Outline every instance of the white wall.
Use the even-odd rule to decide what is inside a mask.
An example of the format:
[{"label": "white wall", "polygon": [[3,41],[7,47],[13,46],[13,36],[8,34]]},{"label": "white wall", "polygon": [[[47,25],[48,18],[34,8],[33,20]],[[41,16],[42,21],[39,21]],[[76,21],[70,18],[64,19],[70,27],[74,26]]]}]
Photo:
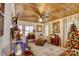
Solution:
[{"label": "white wall", "polygon": [[56,21],[51,21],[45,24],[48,24],[48,34],[52,34],[53,32],[52,31],[53,27],[52,29],[52,23],[57,22],[59,21],[60,23],[60,33],[55,33],[58,34],[61,38],[61,46],[64,46],[65,40],[67,39],[67,35],[70,27],[70,23],[71,23],[75,22],[74,23],[77,27],[79,31],[79,13],[74,15],[73,15],[59,19],[55,20]]},{"label": "white wall", "polygon": [[[37,33],[39,32],[34,33],[37,35],[36,37],[41,33],[45,34],[46,35],[54,33],[52,31],[53,27],[52,29],[52,23],[57,22],[59,21],[60,23],[60,33],[55,33],[58,34],[60,36],[61,40],[61,46],[64,46],[65,41],[67,37],[68,32],[70,27],[70,23],[73,22],[74,19],[74,22],[78,28],[79,30],[79,16],[78,18],[79,14],[75,14],[75,15],[70,16],[59,19],[52,21],[51,21],[47,23],[42,24],[40,23],[31,22],[19,21],[18,22],[19,25],[24,25],[22,26],[30,25],[34,26],[35,31],[36,29],[36,25],[42,25],[43,26],[43,30],[42,28],[43,32]],[[23,31],[24,31],[24,30],[23,29]]]},{"label": "white wall", "polygon": [[68,35],[69,30],[72,23],[74,23],[79,31],[79,13],[65,18],[64,19],[64,30],[63,28],[64,32],[64,44],[66,42]]},{"label": "white wall", "polygon": [[53,30],[52,25],[52,23],[57,22],[59,21],[60,23],[60,33],[55,33],[59,35],[61,39],[61,43],[62,45],[60,46],[63,46],[63,19],[57,19],[57,20],[49,22],[48,23],[48,28],[49,26],[48,31],[49,33],[47,34],[53,34],[52,28]]},{"label": "white wall", "polygon": [[[24,27],[28,25],[29,26],[33,26],[35,31],[36,37],[36,39],[38,35],[42,33],[43,35],[44,33],[44,24],[40,23],[30,22],[18,20],[18,25],[22,25]],[[36,29],[37,29],[37,25],[42,25],[42,32],[37,32]],[[23,33],[24,35],[24,31],[25,31],[23,28]]]},{"label": "white wall", "polygon": [[1,57],[2,49],[2,43],[3,37],[0,37],[0,55]]}]

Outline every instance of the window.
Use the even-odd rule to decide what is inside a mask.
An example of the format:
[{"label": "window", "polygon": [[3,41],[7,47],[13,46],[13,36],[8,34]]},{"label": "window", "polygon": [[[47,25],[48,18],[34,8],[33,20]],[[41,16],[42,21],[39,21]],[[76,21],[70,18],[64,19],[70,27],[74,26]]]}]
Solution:
[{"label": "window", "polygon": [[33,33],[33,26],[25,26],[25,35],[27,36],[28,33]]},{"label": "window", "polygon": [[20,30],[20,34],[22,34],[22,25],[18,25],[18,26]]}]

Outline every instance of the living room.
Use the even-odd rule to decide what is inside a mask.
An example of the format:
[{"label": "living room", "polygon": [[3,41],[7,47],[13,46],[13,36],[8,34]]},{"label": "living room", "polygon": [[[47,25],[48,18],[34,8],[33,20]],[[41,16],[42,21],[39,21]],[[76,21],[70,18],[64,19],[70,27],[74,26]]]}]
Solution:
[{"label": "living room", "polygon": [[[79,47],[78,42],[79,42],[78,38],[79,40],[79,19],[78,21],[79,17],[78,18],[79,14],[79,7],[78,9],[79,4],[70,4],[66,3],[68,4],[56,3],[57,4],[49,3],[51,4],[47,3],[28,3],[24,4],[24,3],[19,4],[17,3],[13,4],[13,3],[11,4],[7,3],[6,2],[4,11],[1,11],[1,15],[3,15],[4,16],[0,18],[4,18],[4,23],[2,23],[3,21],[1,23],[3,27],[4,24],[4,28],[1,29],[1,30],[3,29],[4,30],[0,32],[4,34],[1,34],[0,45],[1,49],[0,51],[0,55],[9,55],[16,56],[21,55],[25,56],[29,55],[34,56],[60,56],[58,55],[64,56],[62,55],[66,56],[77,55],[78,57],[79,50],[78,52]],[[22,43],[18,43],[16,42],[20,41]],[[21,39],[21,40],[17,40],[17,39]],[[16,43],[17,43],[17,45],[15,45]],[[20,46],[22,45],[23,47]],[[22,42],[23,40],[23,44]],[[40,48],[40,52],[39,50]],[[58,6],[60,7],[57,7]],[[50,52],[47,52],[48,51]]]}]

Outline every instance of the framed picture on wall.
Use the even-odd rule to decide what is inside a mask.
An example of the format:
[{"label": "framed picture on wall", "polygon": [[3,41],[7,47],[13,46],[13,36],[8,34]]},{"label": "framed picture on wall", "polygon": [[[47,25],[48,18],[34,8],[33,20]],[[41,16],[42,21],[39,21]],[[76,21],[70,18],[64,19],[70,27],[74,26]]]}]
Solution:
[{"label": "framed picture on wall", "polygon": [[37,25],[37,32],[42,32],[42,25]]},{"label": "framed picture on wall", "polygon": [[4,26],[4,14],[3,16],[4,12],[3,7],[4,6],[1,2],[0,7],[0,36],[3,36],[3,31],[4,29],[3,30]]},{"label": "framed picture on wall", "polygon": [[59,21],[57,22],[52,23],[52,27],[53,33],[60,33],[60,22]]}]

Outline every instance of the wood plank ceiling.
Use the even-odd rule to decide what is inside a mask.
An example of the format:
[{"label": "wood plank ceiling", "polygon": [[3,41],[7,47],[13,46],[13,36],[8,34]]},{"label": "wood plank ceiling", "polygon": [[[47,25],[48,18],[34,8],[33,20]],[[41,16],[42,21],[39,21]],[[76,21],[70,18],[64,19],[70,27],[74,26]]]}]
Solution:
[{"label": "wood plank ceiling", "polygon": [[79,4],[78,3],[74,4],[76,3],[25,3],[27,4],[23,3],[19,3],[15,4],[16,15],[18,12],[19,16],[20,21],[21,20],[35,22],[39,22],[38,19],[41,18],[44,20],[41,22],[46,22],[58,19],[68,16],[78,13],[79,13]]}]

